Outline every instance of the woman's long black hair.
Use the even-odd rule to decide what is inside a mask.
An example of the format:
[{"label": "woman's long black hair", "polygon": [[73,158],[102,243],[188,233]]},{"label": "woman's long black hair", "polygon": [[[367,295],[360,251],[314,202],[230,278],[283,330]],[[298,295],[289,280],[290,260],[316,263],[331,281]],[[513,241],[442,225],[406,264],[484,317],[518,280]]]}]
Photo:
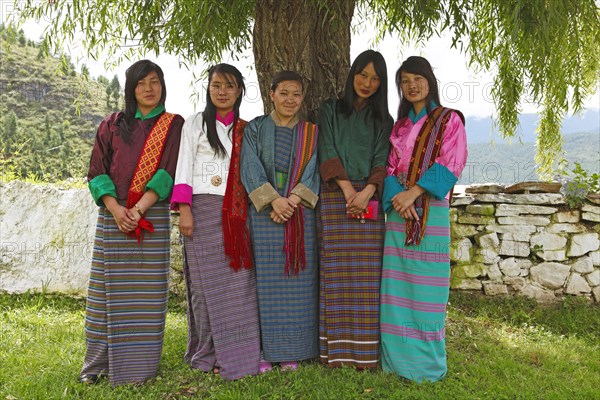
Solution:
[{"label": "woman's long black hair", "polygon": [[423,76],[427,79],[429,86],[429,92],[425,100],[425,105],[428,116],[432,110],[431,105],[431,101],[435,102],[437,106],[441,106],[439,95],[438,83],[430,64],[425,58],[418,56],[411,56],[404,61],[396,73],[396,82],[398,93],[401,99],[398,111],[398,120],[407,116],[409,112],[413,107],[412,103],[405,99],[402,93],[401,84],[402,80],[401,73],[406,72]]},{"label": "woman's long black hair", "polygon": [[225,148],[219,139],[216,127],[216,118],[217,110],[210,96],[210,84],[215,74],[219,74],[230,83],[234,83],[230,81],[232,76],[235,80],[236,86],[241,89],[241,93],[237,98],[233,106],[234,116],[234,122],[228,133],[232,130],[239,117],[239,109],[246,90],[243,77],[240,71],[235,67],[229,64],[222,63],[213,66],[209,69],[208,74],[209,81],[208,82],[206,95],[207,101],[206,107],[202,113],[204,124],[206,128],[208,141],[216,156],[225,157],[227,153]]},{"label": "woman's long black hair", "polygon": [[344,93],[338,104],[342,112],[348,117],[354,112],[354,102],[358,95],[356,93],[354,89],[354,79],[355,75],[360,74],[369,63],[373,63],[374,68],[380,80],[380,85],[377,91],[371,97],[367,99],[367,108],[377,123],[382,124],[386,121],[389,115],[387,95],[387,68],[385,60],[381,53],[373,50],[366,50],[357,56],[352,65],[345,84]]},{"label": "woman's long black hair", "polygon": [[137,101],[135,96],[135,92],[138,82],[143,79],[149,74],[154,71],[157,73],[162,89],[160,104],[165,104],[167,91],[164,79],[164,74],[161,68],[156,64],[149,60],[140,60],[131,65],[126,71],[126,78],[124,94],[125,98],[125,105],[124,116],[120,123],[120,133],[123,139],[126,143],[130,143],[131,139],[131,126],[137,111]]}]

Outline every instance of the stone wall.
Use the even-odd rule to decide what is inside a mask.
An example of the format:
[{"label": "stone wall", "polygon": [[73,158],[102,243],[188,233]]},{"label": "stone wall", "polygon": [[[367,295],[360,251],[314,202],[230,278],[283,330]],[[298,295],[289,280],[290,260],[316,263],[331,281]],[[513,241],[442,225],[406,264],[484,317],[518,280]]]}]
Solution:
[{"label": "stone wall", "polygon": [[[451,253],[452,267],[451,288],[482,291],[488,295],[520,294],[546,302],[568,295],[587,296],[600,303],[600,206],[589,202],[575,210],[568,209],[561,194],[555,193],[521,194],[481,193],[481,188],[475,188],[468,194],[455,197],[451,209],[452,238]],[[97,212],[87,189],[62,190],[54,187],[34,185],[17,181],[6,184],[0,183],[0,291],[18,293],[30,290],[43,290],[84,295],[87,284]],[[183,294],[182,259],[177,224],[179,219],[174,213],[171,252],[171,290]]]},{"label": "stone wall", "polygon": [[487,187],[471,188],[470,193],[453,199],[451,211],[451,261],[452,265],[451,288],[456,289],[481,290],[487,295],[518,294],[544,301],[552,301],[567,295],[592,297],[596,302],[600,302],[600,206],[588,201],[577,209],[569,209],[562,194],[554,193],[510,194],[502,193],[503,187],[488,184]]},{"label": "stone wall", "polygon": [[[93,202],[87,189],[73,189],[65,190],[45,185],[35,185],[18,181],[13,181],[7,184],[0,183],[0,291],[12,293],[21,293],[28,290],[58,292],[76,295],[86,295],[98,208]],[[177,215],[172,220],[176,227],[172,232],[171,261],[171,290],[183,294],[183,278],[181,272],[181,249],[177,227]]]},{"label": "stone wall", "polygon": [[91,199],[89,191],[81,189],[63,190],[48,186],[34,185],[17,181],[13,181],[7,184],[0,184],[0,290],[16,293],[32,290],[44,290],[74,294],[85,294],[90,266],[95,226],[97,217],[97,208]]}]

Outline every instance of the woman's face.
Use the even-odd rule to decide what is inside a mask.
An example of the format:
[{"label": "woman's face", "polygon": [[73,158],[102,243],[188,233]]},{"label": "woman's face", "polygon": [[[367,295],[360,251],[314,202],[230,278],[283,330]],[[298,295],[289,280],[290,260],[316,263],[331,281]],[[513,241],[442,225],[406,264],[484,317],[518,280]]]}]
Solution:
[{"label": "woman's face", "polygon": [[135,96],[138,107],[143,116],[147,114],[159,105],[162,94],[162,86],[156,71],[152,71],[142,79],[138,81],[135,90]]},{"label": "woman's face", "polygon": [[232,75],[226,74],[213,73],[213,74],[209,82],[209,90],[210,98],[216,109],[219,114],[225,115],[233,110],[234,105],[241,93],[241,89]]},{"label": "woman's face", "polygon": [[274,104],[275,110],[278,115],[291,118],[297,113],[302,103],[303,97],[301,82],[287,80],[279,83],[274,91],[270,91],[270,97]]},{"label": "woman's face", "polygon": [[354,76],[353,86],[354,90],[358,97],[358,101],[361,103],[371,97],[379,88],[381,83],[380,78],[377,74],[374,67],[372,61],[359,72]]},{"label": "woman's face", "polygon": [[413,104],[413,107],[420,109],[425,106],[426,98],[429,93],[429,84],[427,80],[424,76],[403,71],[401,74],[401,88],[402,94],[405,99]]}]

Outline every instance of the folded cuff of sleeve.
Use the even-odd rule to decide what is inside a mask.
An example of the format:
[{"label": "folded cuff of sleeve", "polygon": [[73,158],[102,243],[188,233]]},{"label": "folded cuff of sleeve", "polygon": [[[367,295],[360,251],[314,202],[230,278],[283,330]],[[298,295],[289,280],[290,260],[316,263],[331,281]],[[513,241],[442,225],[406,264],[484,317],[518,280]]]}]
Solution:
[{"label": "folded cuff of sleeve", "polygon": [[332,185],[332,181],[336,179],[345,180],[349,179],[340,159],[336,157],[327,160],[320,165],[320,172],[323,182],[330,187],[330,190],[338,185]]},{"label": "folded cuff of sleeve", "polygon": [[397,194],[401,192],[405,191],[405,187],[399,183],[397,177],[393,175],[390,175],[385,178],[383,186],[382,201],[382,206],[385,212],[388,213],[394,211],[392,203],[392,198]]},{"label": "folded cuff of sleeve", "polygon": [[145,190],[153,190],[159,197],[158,201],[163,201],[167,199],[173,187],[173,179],[167,171],[163,169],[158,169],[154,175],[147,184]]},{"label": "folded cuff of sleeve", "polygon": [[278,193],[268,181],[250,193],[249,197],[258,212],[263,210],[270,205],[272,201],[280,197],[279,193]]},{"label": "folded cuff of sleeve", "polygon": [[291,192],[291,194],[295,194],[301,198],[301,203],[305,206],[309,207],[314,210],[319,198],[317,194],[316,194],[310,189],[306,186],[300,183],[295,186]]},{"label": "folded cuff of sleeve", "polygon": [[186,184],[176,184],[173,188],[171,199],[171,209],[175,210],[179,210],[179,204],[187,204],[191,206],[192,202],[193,189],[190,185]]},{"label": "folded cuff of sleeve", "polygon": [[443,199],[453,186],[454,186],[458,179],[449,169],[442,165],[435,162],[421,177],[417,182],[417,184],[439,200]]},{"label": "folded cuff of sleeve", "polygon": [[377,192],[377,198],[381,198],[383,190],[383,183],[386,176],[386,170],[384,166],[379,166],[371,169],[370,174],[368,178],[367,184],[372,184],[376,186]]},{"label": "folded cuff of sleeve", "polygon": [[116,188],[113,182],[110,177],[106,174],[102,174],[97,176],[88,182],[88,186],[94,201],[97,205],[101,207],[105,206],[101,198],[105,195],[109,195],[117,199]]}]

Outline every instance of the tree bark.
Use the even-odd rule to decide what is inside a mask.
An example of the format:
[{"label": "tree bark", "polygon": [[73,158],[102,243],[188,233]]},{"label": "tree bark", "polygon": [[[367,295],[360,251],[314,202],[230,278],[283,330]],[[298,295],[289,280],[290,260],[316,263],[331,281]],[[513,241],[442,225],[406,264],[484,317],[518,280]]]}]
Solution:
[{"label": "tree bark", "polygon": [[317,0],[257,0],[253,36],[253,49],[256,67],[265,113],[271,113],[273,106],[269,97],[270,82],[274,74],[282,70],[292,70],[298,72],[304,79],[305,95],[303,105],[300,111],[301,116],[313,121],[319,106],[326,99],[340,96],[343,91],[345,81],[350,65],[350,27],[356,0],[332,0],[319,7]]}]

